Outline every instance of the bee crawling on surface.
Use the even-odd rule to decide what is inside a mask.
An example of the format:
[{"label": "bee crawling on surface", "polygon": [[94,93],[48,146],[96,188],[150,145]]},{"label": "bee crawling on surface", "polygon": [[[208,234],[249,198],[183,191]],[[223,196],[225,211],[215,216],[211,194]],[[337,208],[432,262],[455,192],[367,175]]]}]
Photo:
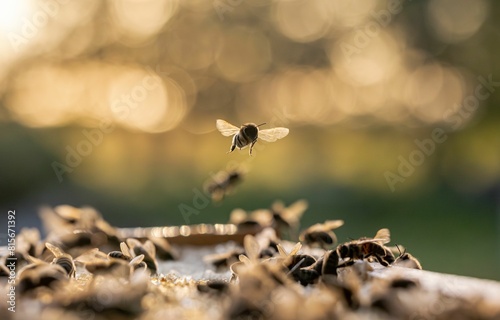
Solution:
[{"label": "bee crawling on surface", "polygon": [[216,124],[217,129],[225,136],[233,136],[232,143],[229,153],[234,151],[237,146],[240,150],[250,145],[249,155],[252,155],[253,147],[259,138],[268,142],[273,142],[279,139],[281,139],[288,135],[290,129],[282,127],[278,127],[270,129],[259,130],[259,127],[267,123],[263,123],[259,125],[252,123],[247,123],[239,128],[222,119],[217,119]]},{"label": "bee crawling on surface", "polygon": [[45,245],[46,247],[54,256],[52,263],[60,266],[64,269],[68,276],[69,277],[75,277],[75,271],[76,269],[75,264],[72,257],[68,254],[64,252],[58,247],[46,241]]},{"label": "bee crawling on surface", "polygon": [[350,242],[339,245],[337,248],[340,258],[345,259],[349,258],[348,261],[341,265],[341,267],[352,265],[355,260],[363,260],[373,258],[384,266],[388,266],[395,261],[395,257],[389,248],[383,245],[390,242],[390,233],[388,229],[380,229],[374,238],[368,238],[364,237]]},{"label": "bee crawling on surface", "polygon": [[204,189],[210,196],[213,202],[219,202],[223,200],[225,196],[231,193],[237,184],[239,184],[243,179],[244,174],[245,174],[243,170],[223,171],[218,172],[212,176],[212,178],[208,180],[204,183]]}]

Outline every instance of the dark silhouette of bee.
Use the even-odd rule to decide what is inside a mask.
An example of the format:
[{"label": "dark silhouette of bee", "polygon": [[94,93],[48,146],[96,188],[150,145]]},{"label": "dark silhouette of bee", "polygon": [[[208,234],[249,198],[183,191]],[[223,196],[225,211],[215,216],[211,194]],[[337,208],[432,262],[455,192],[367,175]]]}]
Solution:
[{"label": "dark silhouette of bee", "polygon": [[197,285],[197,290],[202,293],[206,293],[219,294],[225,293],[229,290],[229,286],[228,282],[220,280],[210,280],[206,282],[207,283]]},{"label": "dark silhouette of bee", "polygon": [[211,197],[212,201],[217,202],[222,201],[226,195],[230,194],[238,183],[240,183],[243,179],[244,174],[242,170],[234,170],[230,171],[220,171],[214,175],[211,179],[207,180],[204,185],[204,189]]},{"label": "dark silhouette of bee", "polygon": [[24,267],[19,271],[17,288],[18,292],[22,295],[26,294],[39,287],[46,287],[52,289],[56,289],[57,284],[67,281],[67,271],[61,266],[57,264],[49,264],[35,258],[31,257],[33,263]]},{"label": "dark silhouette of bee", "polygon": [[262,209],[256,210],[246,215],[246,221],[256,221],[262,226],[269,226],[275,229],[278,234],[288,233],[291,239],[296,239],[300,219],[308,206],[307,200],[299,200],[286,207],[282,201],[276,201],[272,204],[270,209]]},{"label": "dark silhouette of bee", "polygon": [[299,240],[309,245],[316,244],[324,249],[328,246],[333,245],[337,242],[337,238],[335,234],[332,230],[338,228],[344,224],[344,220],[330,220],[320,224],[316,224],[308,228],[301,233]]},{"label": "dark silhouette of bee", "polygon": [[59,248],[58,247],[51,244],[51,243],[48,242],[44,244],[46,247],[54,256],[52,263],[60,266],[65,270],[68,277],[74,277],[75,275],[76,268],[73,259],[69,254],[65,253]]},{"label": "dark silhouette of bee", "polygon": [[237,249],[234,249],[224,253],[218,254],[211,254],[204,257],[204,261],[207,263],[212,264],[216,269],[221,270],[219,269],[229,268],[230,265],[240,260],[237,258],[242,254],[244,254],[244,250],[240,248]]},{"label": "dark silhouette of bee", "polygon": [[300,242],[293,247],[290,253],[287,253],[285,249],[278,243],[277,247],[280,254],[280,258],[283,259],[283,265],[288,271],[287,273],[291,275],[295,281],[299,281],[304,286],[308,284],[306,280],[302,278],[304,272],[300,271],[316,263],[316,259],[310,255],[304,254],[298,254],[298,253],[302,246]]},{"label": "dark silhouette of bee", "polygon": [[107,256],[110,258],[120,259],[125,261],[130,262],[132,259],[132,255],[130,252],[128,246],[124,243],[126,242],[121,242],[120,245],[120,251],[113,251],[109,252]]},{"label": "dark silhouette of bee", "polygon": [[122,251],[112,251],[108,253],[108,257],[116,259],[120,259],[128,262],[132,259],[131,257],[124,254],[123,253]]},{"label": "dark silhouette of bee", "polygon": [[347,307],[352,310],[356,310],[360,308],[362,304],[360,300],[360,295],[361,285],[359,280],[355,274],[348,274],[344,280],[340,282],[337,277],[329,276],[323,276],[322,283],[328,288],[337,294],[340,299],[339,300]]},{"label": "dark silhouette of bee", "polygon": [[237,146],[241,150],[250,144],[250,149],[249,153],[251,156],[253,147],[259,138],[268,142],[273,142],[279,139],[281,139],[288,135],[289,129],[281,127],[272,128],[272,129],[259,130],[259,126],[265,125],[265,123],[258,125],[251,123],[245,124],[239,128],[231,124],[224,120],[218,119],[216,122],[217,129],[225,136],[233,136],[232,143],[229,153],[234,151]]},{"label": "dark silhouette of bee", "polygon": [[156,249],[156,255],[158,259],[163,260],[175,260],[178,258],[179,254],[170,244],[167,239],[161,237],[149,236],[148,239],[153,242],[154,245]]},{"label": "dark silhouette of bee", "polygon": [[[238,226],[238,228],[244,229],[247,228],[267,227],[271,226],[271,221],[266,216],[262,220],[263,215],[257,214],[255,212],[261,210],[258,210],[251,212],[246,212],[245,210],[238,208],[232,210],[230,217],[229,222]],[[262,211],[266,209],[261,209]]]},{"label": "dark silhouette of bee", "polygon": [[330,276],[337,277],[337,270],[339,263],[339,256],[336,250],[329,250],[319,259],[314,263],[307,267],[300,268],[298,275],[299,280],[301,284],[305,286],[309,284],[314,284],[322,276]]},{"label": "dark silhouette of bee", "polygon": [[128,279],[130,277],[131,271],[130,265],[127,261],[119,259],[112,259],[108,260],[97,260],[89,261],[85,263],[85,269],[89,272],[96,276],[111,276]]},{"label": "dark silhouette of bee", "polygon": [[[272,205],[270,210],[272,215],[274,224],[274,228],[279,231],[288,230],[292,232],[297,232],[298,230],[299,222],[303,214],[308,208],[308,204],[306,200],[299,200],[286,207],[283,202],[279,201],[275,201]],[[295,237],[297,236],[295,233]]]},{"label": "dark silhouette of bee", "polygon": [[231,213],[229,222],[235,224],[240,228],[267,227],[273,227],[278,234],[284,231],[290,233],[290,238],[297,238],[292,233],[296,232],[298,228],[300,218],[308,206],[307,202],[304,200],[298,200],[287,207],[280,201],[275,201],[272,205],[270,209],[260,209],[249,212],[238,208],[233,210]]},{"label": "dark silhouette of bee", "polygon": [[400,278],[398,277],[385,281],[376,287],[380,288],[377,293],[372,296],[371,307],[382,311],[396,318],[407,318],[405,309],[401,305],[400,294],[405,291],[409,291],[415,288],[419,287],[419,283],[414,280],[406,278]]},{"label": "dark silhouette of bee", "polygon": [[402,253],[401,252],[398,245],[397,247],[399,251],[400,253],[400,254],[397,258],[393,264],[393,265],[401,267],[409,268],[418,269],[422,270],[422,267],[418,259],[417,259],[412,255],[406,252],[406,248]]},{"label": "dark silhouette of bee", "polygon": [[396,288],[407,289],[414,288],[418,286],[418,284],[415,280],[403,278],[396,278],[391,280],[389,286],[392,288]]},{"label": "dark silhouette of bee", "polygon": [[383,245],[384,244],[390,242],[390,234],[388,229],[382,229],[377,232],[376,236],[372,239],[364,237],[350,242],[339,245],[337,249],[340,258],[345,259],[349,258],[349,260],[341,266],[343,267],[354,264],[354,260],[363,260],[373,258],[384,266],[388,266],[394,262],[395,258],[391,250]]},{"label": "dark silhouette of bee", "polygon": [[153,272],[157,274],[158,266],[156,259],[156,249],[152,241],[147,240],[143,243],[133,238],[128,238],[126,242],[131,251],[134,255],[135,258],[140,255],[144,255],[143,261],[147,266],[147,268]]}]

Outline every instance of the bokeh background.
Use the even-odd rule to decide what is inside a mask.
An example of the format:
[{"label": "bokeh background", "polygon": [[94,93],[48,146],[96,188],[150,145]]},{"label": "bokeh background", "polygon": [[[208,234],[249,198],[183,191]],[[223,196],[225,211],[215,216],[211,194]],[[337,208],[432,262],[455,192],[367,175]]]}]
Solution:
[{"label": "bokeh background", "polygon": [[[289,203],[304,197],[311,204],[302,221],[302,227],[329,219],[343,219],[347,222],[337,233],[340,240],[373,235],[381,226],[391,228],[393,242],[403,244],[427,269],[500,280],[500,85],[499,81],[500,3],[486,0],[387,1],[303,0],[131,0],[115,1],[11,0],[0,2],[0,207],[3,217],[10,208],[17,211],[17,227],[41,225],[37,215],[40,206],[64,204],[95,206],[113,225],[127,227],[227,221],[232,208],[256,209],[269,206],[276,198]],[[231,141],[214,130],[217,117],[239,125],[247,121],[291,128],[289,136],[272,144],[258,143],[252,158],[246,150],[226,154]],[[242,164],[248,171],[244,183],[220,204],[206,204],[195,195],[215,172]],[[428,155],[419,151],[416,141],[427,141]],[[179,207],[194,208],[187,222]],[[6,243],[6,234],[1,231],[0,245]],[[440,139],[431,146],[433,133]],[[6,231],[6,218],[0,224]]]}]

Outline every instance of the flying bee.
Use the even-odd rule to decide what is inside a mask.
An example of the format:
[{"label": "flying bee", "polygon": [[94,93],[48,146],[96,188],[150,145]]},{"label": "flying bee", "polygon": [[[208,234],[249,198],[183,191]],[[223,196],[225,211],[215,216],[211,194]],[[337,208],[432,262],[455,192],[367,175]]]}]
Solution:
[{"label": "flying bee", "polygon": [[[422,270],[422,267],[418,259],[417,259],[412,255],[406,252],[406,248],[401,254],[401,250],[400,254],[397,258],[394,263],[394,265],[407,268],[419,269]],[[397,245],[398,250],[400,250],[398,246]]]},{"label": "flying bee", "polygon": [[244,174],[242,170],[238,170],[226,171],[223,170],[213,175],[211,179],[207,180],[204,185],[204,188],[207,193],[210,194],[212,201],[217,202],[223,200],[226,195],[230,194],[237,184],[241,182]]},{"label": "flying bee", "polygon": [[268,142],[273,142],[279,139],[281,139],[288,135],[290,129],[282,127],[278,127],[270,129],[260,130],[258,128],[266,123],[258,125],[251,123],[245,124],[239,128],[231,124],[224,120],[217,119],[216,124],[217,129],[225,136],[233,136],[232,143],[229,153],[234,151],[237,146],[240,150],[250,145],[249,155],[252,155],[253,147],[259,138]]},{"label": "flying bee", "polygon": [[316,224],[303,231],[300,236],[299,240],[307,244],[317,244],[324,249],[329,245],[333,245],[337,242],[337,238],[333,230],[340,227],[344,224],[344,220],[330,220],[325,222],[322,224]]},{"label": "flying bee", "polygon": [[388,266],[395,261],[395,257],[389,248],[383,245],[390,242],[390,234],[388,229],[380,229],[373,239],[364,237],[338,246],[337,249],[339,256],[343,259],[349,258],[349,261],[338,267],[344,267],[353,264],[354,260],[363,260],[373,258],[384,266]]}]

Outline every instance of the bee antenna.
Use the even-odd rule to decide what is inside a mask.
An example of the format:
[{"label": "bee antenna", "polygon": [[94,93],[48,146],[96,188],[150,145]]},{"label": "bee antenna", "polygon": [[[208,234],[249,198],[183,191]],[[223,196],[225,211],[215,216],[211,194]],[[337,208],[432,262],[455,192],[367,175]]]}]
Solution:
[{"label": "bee antenna", "polygon": [[288,275],[289,275],[294,272],[297,268],[299,268],[301,264],[305,261],[306,258],[304,258],[300,260],[287,274]]},{"label": "bee antenna", "polygon": [[396,246],[399,252],[400,256],[401,256],[406,253],[406,249],[405,247],[403,252],[401,252],[401,250],[398,244],[396,244]]},{"label": "bee antenna", "polygon": [[258,125],[256,126],[259,127],[266,124],[267,123],[263,123]]}]

